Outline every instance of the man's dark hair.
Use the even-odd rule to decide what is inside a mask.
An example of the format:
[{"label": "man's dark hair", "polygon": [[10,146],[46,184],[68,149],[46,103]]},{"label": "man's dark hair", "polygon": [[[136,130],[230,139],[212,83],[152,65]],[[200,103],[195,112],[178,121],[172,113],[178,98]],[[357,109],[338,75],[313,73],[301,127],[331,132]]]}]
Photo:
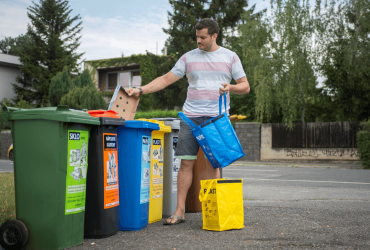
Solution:
[{"label": "man's dark hair", "polygon": [[208,28],[208,34],[211,36],[216,33],[217,35],[219,32],[219,27],[217,23],[217,22],[210,18],[203,18],[205,19],[201,19],[195,26],[195,27],[197,30],[201,30],[205,28]]}]

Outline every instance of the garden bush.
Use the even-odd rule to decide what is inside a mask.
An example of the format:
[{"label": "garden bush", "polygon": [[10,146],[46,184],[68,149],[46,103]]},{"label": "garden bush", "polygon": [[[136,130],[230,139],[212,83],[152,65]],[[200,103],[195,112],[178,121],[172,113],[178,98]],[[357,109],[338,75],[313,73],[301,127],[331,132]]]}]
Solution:
[{"label": "garden bush", "polygon": [[152,110],[154,111],[150,111],[142,112],[140,111],[135,113],[135,119],[139,119],[143,118],[145,119],[158,118],[165,118],[169,117],[174,118],[179,118],[178,113],[180,111],[174,110]]},{"label": "garden bush", "polygon": [[357,132],[357,144],[360,158],[362,162],[363,167],[366,169],[370,169],[370,117],[369,120],[361,123],[361,130]]}]

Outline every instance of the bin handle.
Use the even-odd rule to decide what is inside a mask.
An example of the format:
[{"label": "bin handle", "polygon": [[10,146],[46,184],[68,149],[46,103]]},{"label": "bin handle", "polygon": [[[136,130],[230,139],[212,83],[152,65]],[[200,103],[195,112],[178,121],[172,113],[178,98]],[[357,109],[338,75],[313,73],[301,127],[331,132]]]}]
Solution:
[{"label": "bin handle", "polygon": [[8,112],[10,112],[22,110],[21,108],[16,108],[3,106],[2,110],[3,108],[3,111]]},{"label": "bin handle", "polygon": [[56,111],[70,111],[69,106],[67,105],[58,105]]}]

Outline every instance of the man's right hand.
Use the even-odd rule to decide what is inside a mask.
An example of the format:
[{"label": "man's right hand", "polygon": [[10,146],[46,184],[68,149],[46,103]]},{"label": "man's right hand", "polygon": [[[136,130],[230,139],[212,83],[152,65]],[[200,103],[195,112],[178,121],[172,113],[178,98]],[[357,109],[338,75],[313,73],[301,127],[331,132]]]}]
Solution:
[{"label": "man's right hand", "polygon": [[125,89],[128,95],[130,96],[134,96],[139,97],[140,93],[140,90],[136,88],[127,88],[129,89]]}]

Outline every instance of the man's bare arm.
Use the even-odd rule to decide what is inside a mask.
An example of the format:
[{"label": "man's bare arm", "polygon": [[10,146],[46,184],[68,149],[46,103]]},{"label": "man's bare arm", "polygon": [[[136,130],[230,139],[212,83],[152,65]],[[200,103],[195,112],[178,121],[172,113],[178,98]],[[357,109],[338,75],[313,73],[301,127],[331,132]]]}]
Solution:
[{"label": "man's bare arm", "polygon": [[241,95],[244,94],[248,94],[250,91],[250,87],[248,82],[246,76],[236,80],[237,85],[226,84],[228,83],[223,83],[223,89],[221,86],[220,91],[220,95],[224,92],[228,93],[229,92],[230,92]]},{"label": "man's bare arm", "polygon": [[[151,82],[146,85],[141,87],[143,91],[143,94],[146,94],[156,92],[165,88],[180,79],[182,77],[180,77],[176,75],[171,72],[168,72],[168,73],[162,76],[157,78]],[[134,88],[125,89],[129,96],[136,95],[134,96],[139,96],[140,92],[138,89]]]}]

